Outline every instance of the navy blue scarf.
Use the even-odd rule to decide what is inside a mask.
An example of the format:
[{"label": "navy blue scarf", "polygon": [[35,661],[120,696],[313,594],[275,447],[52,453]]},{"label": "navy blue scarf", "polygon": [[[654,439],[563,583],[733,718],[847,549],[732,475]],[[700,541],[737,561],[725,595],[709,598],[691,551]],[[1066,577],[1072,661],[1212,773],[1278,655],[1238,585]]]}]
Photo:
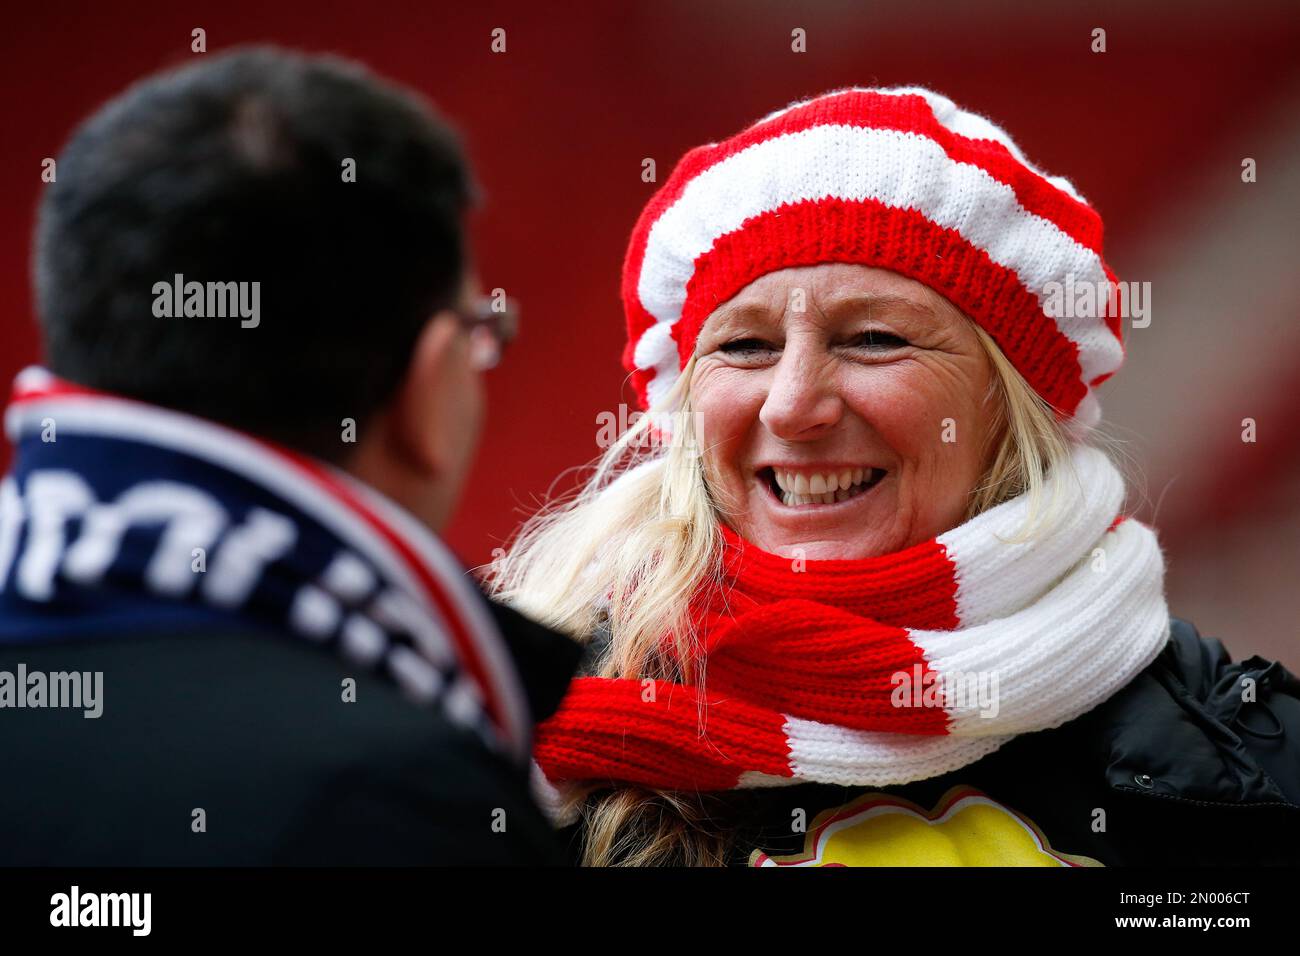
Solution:
[{"label": "navy blue scarf", "polygon": [[377,492],[332,467],[202,419],[75,387],[38,368],[19,374],[4,424],[16,451],[13,469],[0,486],[0,644],[120,636],[238,622],[291,633],[395,680],[415,701],[442,708],[450,718],[521,761],[528,757],[528,706],[506,646],[481,595],[445,546],[410,515]]}]

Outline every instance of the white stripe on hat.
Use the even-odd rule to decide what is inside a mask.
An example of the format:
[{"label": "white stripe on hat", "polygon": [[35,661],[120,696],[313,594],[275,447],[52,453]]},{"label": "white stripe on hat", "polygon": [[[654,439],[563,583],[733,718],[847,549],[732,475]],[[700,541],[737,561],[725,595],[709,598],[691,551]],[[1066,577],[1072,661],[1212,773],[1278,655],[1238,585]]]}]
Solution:
[{"label": "white stripe on hat", "polygon": [[848,94],[861,94],[891,96],[919,96],[925,100],[936,120],[954,134],[973,140],[992,140],[1004,146],[1018,162],[1079,202],[1086,204],[1086,200],[1068,179],[1049,174],[1030,163],[1018,146],[1003,129],[985,117],[962,109],[947,97],[930,90],[919,87],[905,87],[881,89],[854,87],[833,91],[820,96],[794,103],[763,118],[758,125],[815,102]]}]

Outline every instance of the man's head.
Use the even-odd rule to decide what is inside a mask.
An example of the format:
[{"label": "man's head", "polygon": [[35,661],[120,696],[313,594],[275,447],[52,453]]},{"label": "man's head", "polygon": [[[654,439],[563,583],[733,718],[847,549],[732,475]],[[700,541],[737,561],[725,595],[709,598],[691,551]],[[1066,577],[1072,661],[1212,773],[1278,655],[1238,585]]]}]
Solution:
[{"label": "man's head", "polygon": [[[38,215],[35,280],[48,364],[54,373],[80,384],[209,418],[344,466],[387,492],[436,527],[445,520],[473,452],[483,401],[481,382],[471,363],[470,335],[451,310],[465,311],[474,293],[461,221],[475,194],[470,173],[455,136],[421,101],[346,61],[257,47],[202,59],[198,64],[148,78],[111,101],[82,124],[63,151]],[[255,322],[227,308],[237,290],[258,303]]]}]

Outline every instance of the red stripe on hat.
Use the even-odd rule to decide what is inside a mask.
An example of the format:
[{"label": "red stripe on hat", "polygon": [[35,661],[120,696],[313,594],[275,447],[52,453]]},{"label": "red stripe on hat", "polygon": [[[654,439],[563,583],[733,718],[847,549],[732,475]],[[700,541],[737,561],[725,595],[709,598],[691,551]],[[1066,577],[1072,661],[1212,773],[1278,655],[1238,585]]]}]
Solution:
[{"label": "red stripe on hat", "polygon": [[1087,392],[1079,363],[1078,346],[1066,337],[1012,270],[1000,265],[954,230],[940,227],[915,210],[893,208],[876,201],[829,199],[785,205],[747,220],[740,229],[722,237],[695,261],[676,335],[681,365],[686,364],[706,317],[756,278],[779,269],[835,262],[861,264],[888,269],[934,288],[988,332],[1031,387],[1064,417],[1072,416]]},{"label": "red stripe on hat", "polygon": [[[1103,315],[1107,327],[1119,342],[1122,352],[1124,348],[1123,331],[1122,327],[1124,311],[1124,287],[1120,285],[1114,272],[1103,263],[1103,270],[1114,291],[1113,311],[1109,306]],[[1106,378],[1114,372],[1105,374]]]}]

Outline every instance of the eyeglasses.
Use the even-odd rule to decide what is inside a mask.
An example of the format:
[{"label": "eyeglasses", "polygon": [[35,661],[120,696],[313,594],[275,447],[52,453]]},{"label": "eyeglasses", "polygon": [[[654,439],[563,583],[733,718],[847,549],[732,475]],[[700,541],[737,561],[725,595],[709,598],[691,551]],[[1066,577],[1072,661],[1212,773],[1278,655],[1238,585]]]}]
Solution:
[{"label": "eyeglasses", "polygon": [[454,307],[449,309],[470,333],[471,363],[477,370],[489,370],[498,364],[507,345],[514,339],[518,330],[520,311],[517,301],[506,297],[485,295],[478,298],[470,307],[463,309]]}]

